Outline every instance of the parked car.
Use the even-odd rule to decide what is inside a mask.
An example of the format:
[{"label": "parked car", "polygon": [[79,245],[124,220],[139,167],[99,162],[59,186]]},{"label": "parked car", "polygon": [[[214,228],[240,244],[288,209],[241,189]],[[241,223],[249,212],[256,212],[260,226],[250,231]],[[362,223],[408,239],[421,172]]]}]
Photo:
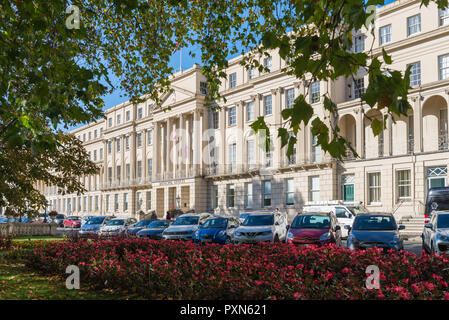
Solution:
[{"label": "parked car", "polygon": [[240,223],[243,223],[247,217],[252,213],[249,212],[244,212],[239,214],[239,219]]},{"label": "parked car", "polygon": [[69,216],[64,220],[63,225],[64,228],[80,228],[81,226],[81,218],[78,216]]},{"label": "parked car", "polygon": [[4,224],[8,223],[8,218],[5,216],[0,216],[0,224]]},{"label": "parked car", "polygon": [[367,214],[363,214],[356,216],[352,229],[348,226],[350,233],[347,242],[348,248],[352,249],[366,249],[374,247],[397,250],[395,251],[403,250],[403,240],[398,231],[406,228],[402,225],[398,227],[392,214],[386,213],[369,213]]},{"label": "parked car", "polygon": [[40,213],[39,217],[36,222],[41,223],[50,223],[52,220],[48,213]]},{"label": "parked car", "polygon": [[262,212],[264,213],[251,213],[240,226],[235,230],[234,235],[233,242],[237,244],[244,243],[273,242],[285,241],[287,232],[287,219],[285,215],[278,212],[270,213]]},{"label": "parked car", "polygon": [[449,252],[449,211],[435,211],[432,215],[429,223],[426,223],[422,234],[422,241],[423,248],[426,252],[439,255],[445,252]]},{"label": "parked car", "polygon": [[172,223],[172,221],[168,220],[153,220],[146,228],[141,230],[137,232],[137,237],[140,238],[145,238],[150,239],[161,240],[163,231],[169,227]]},{"label": "parked car", "polygon": [[440,187],[436,188],[432,188],[428,190],[426,199],[425,208],[425,223],[429,222],[433,212],[436,211],[440,211],[449,210],[449,187]]},{"label": "parked car", "polygon": [[341,246],[342,242],[341,232],[341,228],[334,213],[332,212],[310,212],[297,215],[294,219],[288,232],[286,242],[301,245],[308,245],[312,244],[317,245],[323,245],[332,243]]},{"label": "parked car", "polygon": [[110,220],[100,227],[99,234],[101,236],[111,236],[115,237],[119,236],[124,235],[126,231],[129,227],[137,222],[138,221],[134,218],[116,218]]},{"label": "parked car", "polygon": [[153,222],[153,220],[145,219],[147,220],[142,220],[131,226],[126,230],[126,236],[129,237],[136,237],[137,232],[144,229],[145,228],[152,222]]},{"label": "parked car", "polygon": [[364,206],[361,205],[361,203],[347,202],[337,201],[329,201],[319,202],[314,204],[314,202],[308,202],[304,207],[302,212],[326,212],[324,213],[333,212],[337,219],[338,224],[341,229],[341,234],[343,238],[348,238],[348,229],[344,227],[347,225],[352,227],[355,218],[357,214],[364,213],[368,213]]},{"label": "parked car", "polygon": [[240,223],[239,219],[234,217],[213,217],[206,220],[204,224],[200,225],[199,229],[197,230],[194,238],[195,242],[210,242],[224,244],[231,244],[235,230],[239,227]]},{"label": "parked car", "polygon": [[95,216],[87,215],[89,216],[83,216],[81,220],[81,226],[82,226],[87,222],[93,217]]},{"label": "parked car", "polygon": [[58,214],[53,220],[53,222],[57,224],[59,227],[63,227],[63,223],[66,217],[64,214]]},{"label": "parked car", "polygon": [[112,216],[95,216],[90,219],[82,226],[79,232],[79,235],[84,236],[97,234],[102,226],[107,222],[112,219]]},{"label": "parked car", "polygon": [[164,240],[193,240],[196,232],[201,224],[205,222],[211,215],[208,213],[204,213],[200,214],[184,214],[178,217],[172,224],[172,225],[165,230],[162,235]]}]

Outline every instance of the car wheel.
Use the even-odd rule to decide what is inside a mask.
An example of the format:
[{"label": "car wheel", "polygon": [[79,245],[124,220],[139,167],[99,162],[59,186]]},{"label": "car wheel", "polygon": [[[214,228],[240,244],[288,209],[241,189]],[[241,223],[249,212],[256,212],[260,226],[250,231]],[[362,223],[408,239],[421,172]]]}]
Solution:
[{"label": "car wheel", "polygon": [[431,254],[436,254],[435,251],[433,243],[431,243]]},{"label": "car wheel", "polygon": [[276,234],[274,238],[274,242],[277,243],[279,242],[279,236]]},{"label": "car wheel", "polygon": [[425,253],[429,253],[429,251],[426,246],[424,242],[424,238],[422,244],[422,249]]},{"label": "car wheel", "polygon": [[231,238],[228,236],[225,241],[225,245],[228,245],[232,243]]}]

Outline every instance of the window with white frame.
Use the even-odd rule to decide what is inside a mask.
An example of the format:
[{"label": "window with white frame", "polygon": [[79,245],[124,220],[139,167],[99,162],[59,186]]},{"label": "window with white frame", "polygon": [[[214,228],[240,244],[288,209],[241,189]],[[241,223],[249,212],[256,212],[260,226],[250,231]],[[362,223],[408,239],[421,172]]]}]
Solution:
[{"label": "window with white frame", "polygon": [[94,154],[93,152],[94,156],[94,161],[97,161],[97,150],[94,150]]},{"label": "window with white frame", "polygon": [[236,143],[232,143],[234,144],[230,144],[229,149],[229,155],[230,171],[231,173],[235,173],[236,171]]},{"label": "window with white frame", "polygon": [[229,88],[235,88],[236,86],[236,73],[233,73],[229,75]]},{"label": "window with white frame", "polygon": [[117,148],[116,152],[120,152],[121,150],[121,141],[122,140],[118,139],[116,141],[116,150]]},{"label": "window with white frame", "polygon": [[127,211],[128,209],[128,193],[124,193],[123,198],[123,207],[124,211]]},{"label": "window with white frame", "polygon": [[95,128],[94,133],[94,138],[95,140],[98,136],[98,132]]},{"label": "window with white frame", "polygon": [[262,182],[262,204],[264,208],[269,207],[271,207],[272,203],[271,183],[271,180],[266,180]]},{"label": "window with white frame", "polygon": [[212,193],[211,200],[211,209],[214,209],[218,207],[218,186],[216,185],[212,185],[211,188],[212,189],[211,192]]},{"label": "window with white frame", "polygon": [[[272,159],[273,154],[272,153],[272,137],[270,137],[270,148],[267,150],[265,149],[265,167],[269,168],[273,166]],[[265,144],[264,143],[264,148],[265,148]]]},{"label": "window with white frame", "polygon": [[146,192],[147,208],[145,209],[150,210],[151,210],[151,191],[148,191]]},{"label": "window with white frame", "polygon": [[364,51],[365,49],[365,36],[363,35],[358,35],[353,38],[353,49],[354,53],[360,53]]},{"label": "window with white frame", "polygon": [[130,137],[128,136],[126,136],[125,139],[126,150],[129,150],[130,148]]},{"label": "window with white frame", "polygon": [[142,196],[140,192],[137,192],[136,195],[136,204],[137,210],[141,210],[142,208]]},{"label": "window with white frame", "polygon": [[272,96],[270,95],[266,95],[268,96],[265,96],[263,100],[264,100],[264,115],[271,115],[272,113]]},{"label": "window with white frame", "polygon": [[119,207],[119,196],[120,195],[116,194],[114,196],[114,210],[117,211],[118,211]]},{"label": "window with white frame", "polygon": [[320,177],[318,176],[313,176],[309,177],[309,184],[310,188],[309,189],[309,195],[310,201],[320,201]]},{"label": "window with white frame", "polygon": [[268,69],[270,71],[272,71],[272,57],[268,57],[264,59],[264,67]]},{"label": "window with white frame", "polygon": [[116,168],[116,175],[118,183],[120,183],[121,179],[121,165],[117,165]]},{"label": "window with white frame", "polygon": [[128,111],[130,110],[126,111],[126,121],[129,121],[130,119],[130,111]]},{"label": "window with white frame", "polygon": [[153,143],[153,130],[148,130],[147,134],[148,136],[147,135],[148,142],[147,140],[148,145],[152,145]]},{"label": "window with white frame", "polygon": [[219,127],[219,112],[217,111],[213,111],[211,114],[211,128],[214,129],[218,129]]},{"label": "window with white frame", "polygon": [[312,139],[311,143],[312,149],[312,161],[313,163],[317,163],[321,162],[321,153],[322,155],[321,145],[318,144],[318,137],[314,135],[313,134],[311,139]]},{"label": "window with white frame", "polygon": [[116,120],[118,126],[121,122],[121,116],[122,115],[118,114]]},{"label": "window with white frame", "polygon": [[228,110],[228,125],[231,126],[235,125],[236,123],[236,107],[230,107]]},{"label": "window with white frame", "polygon": [[[288,161],[288,164],[291,165],[295,165],[296,163],[296,155],[297,145],[296,142],[293,146],[293,150],[291,155],[289,159],[287,157]],[[290,137],[294,137],[295,136],[293,131],[290,131],[289,134]],[[288,148],[288,143],[286,147]]]},{"label": "window with white frame", "polygon": [[246,104],[247,117],[247,121],[253,121],[254,119],[255,114],[254,113],[254,101],[251,101]]},{"label": "window with white frame", "polygon": [[362,96],[365,92],[364,78],[363,77],[359,79],[355,79],[353,82],[353,91],[354,99],[357,99],[362,97]]},{"label": "window with white frame", "polygon": [[255,152],[254,147],[254,140],[248,140],[247,143],[247,159],[248,167],[249,169],[253,169],[255,164],[254,161],[255,157],[254,156]]},{"label": "window with white frame", "polygon": [[127,181],[130,181],[130,164],[128,163],[125,168],[126,168],[126,177]]},{"label": "window with white frame", "polygon": [[449,8],[445,8],[447,9],[439,9],[439,25],[441,26],[448,25],[449,23]]},{"label": "window with white frame", "polygon": [[411,171],[408,169],[404,170],[397,170],[396,172],[397,186],[397,199],[399,200],[403,200],[410,199],[411,197]]},{"label": "window with white frame", "polygon": [[142,119],[143,115],[143,110],[142,108],[138,108],[137,113],[137,119]]},{"label": "window with white frame", "polygon": [[368,200],[369,204],[376,204],[381,202],[381,173],[379,172],[375,172],[371,173],[368,173]]},{"label": "window with white frame", "polygon": [[110,200],[110,195],[106,195],[106,210],[108,213],[110,206],[109,208]]},{"label": "window with white frame", "polygon": [[111,154],[112,152],[112,141],[108,141],[108,154]]},{"label": "window with white frame", "polygon": [[255,78],[255,69],[256,68],[252,67],[248,69],[248,77],[250,80]]},{"label": "window with white frame", "polygon": [[286,194],[286,205],[294,205],[294,182],[293,178],[289,178],[285,180]]},{"label": "window with white frame", "polygon": [[387,25],[379,28],[379,41],[380,45],[382,45],[391,42],[391,29],[392,31],[391,25]]},{"label": "window with white frame", "polygon": [[136,137],[137,143],[137,147],[142,147],[142,134],[140,133],[138,133]]},{"label": "window with white frame", "polygon": [[449,78],[449,54],[445,54],[447,55],[439,56],[439,80],[443,80]]},{"label": "window with white frame", "polygon": [[249,209],[253,208],[253,183],[249,182],[250,183],[245,183],[245,207]]},{"label": "window with white frame", "polygon": [[407,18],[407,32],[408,36],[421,32],[421,15],[419,14]]},{"label": "window with white frame", "polygon": [[147,167],[148,172],[147,173],[149,178],[153,177],[152,176],[153,170],[153,163],[152,159],[148,159],[148,169]]},{"label": "window with white frame", "polygon": [[286,90],[286,108],[292,108],[294,104],[295,98],[294,88],[291,88]]},{"label": "window with white frame", "polygon": [[137,161],[137,178],[140,180],[142,177],[142,163],[139,159],[139,161]]},{"label": "window with white frame", "polygon": [[95,211],[98,211],[99,209],[99,197],[97,194],[95,197]]},{"label": "window with white frame", "polygon": [[207,95],[208,93],[208,89],[207,82],[200,82],[200,93],[203,95]]},{"label": "window with white frame", "polygon": [[108,120],[108,123],[109,127],[112,127],[112,122],[113,120],[111,116]]},{"label": "window with white frame", "polygon": [[416,62],[409,65],[411,67],[410,72],[411,70],[410,79],[410,86],[416,86],[421,84],[421,67],[420,62]]},{"label": "window with white frame", "polygon": [[103,160],[103,148],[100,148],[100,160]]},{"label": "window with white frame", "polygon": [[311,83],[310,88],[310,103],[316,103],[320,102],[320,82],[318,81]]},{"label": "window with white frame", "polygon": [[231,208],[235,207],[235,185],[233,184],[228,184],[227,187],[227,207],[230,208]]}]

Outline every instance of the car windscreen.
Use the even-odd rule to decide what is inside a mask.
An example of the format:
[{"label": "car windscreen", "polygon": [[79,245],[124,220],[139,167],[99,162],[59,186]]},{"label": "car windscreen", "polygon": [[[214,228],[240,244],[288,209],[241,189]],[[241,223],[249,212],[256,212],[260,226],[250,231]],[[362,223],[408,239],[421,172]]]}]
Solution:
[{"label": "car windscreen", "polygon": [[218,228],[226,228],[227,224],[227,219],[225,218],[213,218],[215,219],[210,219],[205,222],[202,226],[202,228],[207,228],[211,229]]},{"label": "car windscreen", "polygon": [[66,217],[64,215],[60,214],[61,215],[57,215],[56,218],[57,219],[63,219]]},{"label": "car windscreen", "polygon": [[107,222],[106,225],[107,226],[111,226],[124,225],[124,222],[126,221],[122,220],[111,220]]},{"label": "car windscreen", "polygon": [[348,210],[349,210],[355,215],[361,214],[363,213],[367,213],[368,211],[362,206],[347,206]]},{"label": "car windscreen", "polygon": [[291,226],[291,228],[296,229],[329,229],[330,227],[330,220],[329,216],[321,215],[310,215],[306,214],[308,215],[300,215],[295,218]]},{"label": "car windscreen", "polygon": [[396,230],[397,226],[395,221],[393,217],[389,216],[377,215],[369,215],[367,216],[357,216],[354,222],[353,226],[353,230]]},{"label": "car windscreen", "polygon": [[240,214],[239,218],[241,219],[245,219],[250,215],[248,214]]},{"label": "car windscreen", "polygon": [[85,224],[90,225],[102,224],[105,218],[106,217],[96,217],[89,219],[89,221]]},{"label": "car windscreen", "polygon": [[151,222],[151,220],[142,220],[140,221],[133,226],[137,227],[143,227],[149,225]]},{"label": "car windscreen", "polygon": [[449,228],[449,214],[439,214],[437,218],[437,228]]},{"label": "car windscreen", "polygon": [[426,202],[426,212],[429,213],[435,210],[449,210],[449,190],[435,190],[431,192],[430,191]]},{"label": "car windscreen", "polygon": [[80,219],[80,217],[72,217],[69,219],[79,221]]},{"label": "car windscreen", "polygon": [[255,215],[249,215],[245,220],[242,225],[245,226],[262,226],[273,225],[274,223],[274,215],[259,215],[261,216]]},{"label": "car windscreen", "polygon": [[178,217],[173,224],[174,225],[197,225],[199,221],[199,217],[197,216],[190,216],[186,217]]},{"label": "car windscreen", "polygon": [[148,228],[165,228],[169,226],[169,222],[165,221],[155,221],[151,222],[148,226]]}]

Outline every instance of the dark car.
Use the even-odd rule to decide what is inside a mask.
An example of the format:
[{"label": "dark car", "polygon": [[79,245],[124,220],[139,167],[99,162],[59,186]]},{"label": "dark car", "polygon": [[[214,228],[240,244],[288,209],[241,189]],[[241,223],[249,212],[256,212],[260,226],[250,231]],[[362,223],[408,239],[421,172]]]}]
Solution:
[{"label": "dark car", "polygon": [[440,211],[449,210],[449,187],[439,187],[437,188],[432,188],[428,191],[426,199],[425,210],[425,223],[428,223],[434,211]]},{"label": "dark car", "polygon": [[98,234],[100,228],[106,223],[114,217],[111,216],[95,216],[88,220],[85,224],[81,226],[79,233],[80,236],[87,236],[94,235]]},{"label": "dark car", "polygon": [[350,232],[347,242],[348,248],[352,249],[368,249],[374,247],[386,249],[392,249],[398,251],[403,249],[403,240],[400,236],[399,231],[406,228],[403,226],[397,226],[395,219],[392,214],[378,213],[371,213],[367,214],[363,214],[356,216],[351,230],[349,226]]},{"label": "dark car", "polygon": [[150,224],[155,220],[151,220],[147,219],[146,220],[142,220],[135,224],[129,227],[125,233],[127,237],[136,237],[138,231],[145,229]]},{"label": "dark car", "polygon": [[155,220],[157,221],[152,221],[146,228],[137,232],[137,237],[139,238],[143,238],[161,240],[163,231],[171,225],[172,221],[168,220]]},{"label": "dark car", "polygon": [[229,217],[215,217],[207,219],[205,223],[200,226],[195,235],[194,240],[196,242],[202,243],[203,242],[210,242],[224,244],[230,244],[233,238],[233,234],[240,224],[239,218]]},{"label": "dark car", "polygon": [[287,243],[292,243],[298,245],[323,245],[333,243],[341,246],[342,241],[341,238],[341,228],[338,224],[335,214],[331,212],[327,213],[321,212],[308,212],[297,215],[293,221],[289,229],[286,240]]},{"label": "dark car", "polygon": [[58,214],[53,220],[53,222],[57,224],[59,227],[63,227],[63,223],[66,217],[64,214]]}]

